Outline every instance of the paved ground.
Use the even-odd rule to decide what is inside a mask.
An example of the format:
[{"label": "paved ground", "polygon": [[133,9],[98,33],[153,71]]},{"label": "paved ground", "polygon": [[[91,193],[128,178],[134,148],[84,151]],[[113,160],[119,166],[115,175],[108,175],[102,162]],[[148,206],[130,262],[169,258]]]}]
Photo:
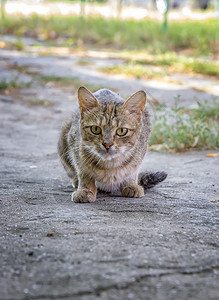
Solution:
[{"label": "paved ground", "polygon": [[[123,59],[113,58],[108,58],[107,53],[103,53],[92,51],[77,53],[73,55],[67,52],[63,49],[59,56],[49,56],[45,47],[43,49],[29,46],[28,50],[31,53],[25,52],[6,50],[2,51],[0,64],[2,71],[0,74],[0,80],[5,78],[8,80],[14,79],[20,82],[27,83],[33,80],[31,73],[37,73],[44,76],[57,76],[79,80],[85,84],[89,84],[97,88],[106,87],[114,90],[118,92],[124,97],[128,97],[132,93],[139,89],[144,89],[147,93],[148,99],[154,100],[169,105],[174,105],[176,96],[180,95],[180,99],[179,104],[186,106],[194,105],[197,100],[201,102],[206,100],[210,102],[215,99],[219,99],[219,80],[209,77],[204,77],[201,75],[190,75],[174,73],[168,76],[171,83],[153,80],[128,78],[122,75],[111,75],[100,72],[99,68],[108,66],[112,66],[123,63]],[[43,97],[49,97],[47,92],[54,92],[50,84],[47,91],[43,90]],[[19,73],[16,69],[18,66],[27,68],[23,74]],[[25,43],[36,43],[36,40],[27,38],[22,41]],[[7,40],[1,35],[0,40]],[[70,96],[65,93],[65,98]],[[71,94],[69,99],[74,99]],[[58,49],[54,48],[56,54]],[[40,50],[41,55],[37,55]]]},{"label": "paved ground", "polygon": [[[169,175],[166,181],[151,190],[141,199],[127,199],[103,194],[99,194],[96,202],[91,204],[77,204],[70,201],[72,188],[57,157],[56,147],[60,126],[75,106],[71,93],[50,85],[27,88],[0,95],[1,172],[0,195],[0,299],[81,299],[85,300],[102,299],[190,299],[205,300],[218,299],[219,289],[218,284],[219,272],[218,229],[218,180],[219,174],[218,157],[206,157],[206,152],[192,152],[184,154],[170,154],[148,153],[142,167],[146,169],[167,171]],[[26,54],[4,50],[1,54],[1,76],[10,76],[15,71],[7,67],[15,60],[22,65],[24,56],[29,59]],[[44,72],[50,72],[49,67],[60,67],[59,75],[68,69],[67,64],[63,67],[65,59],[47,58],[48,63],[45,67],[45,58],[36,57],[28,62]],[[50,105],[35,106],[27,99],[34,96],[50,99]],[[120,80],[121,92],[128,88],[128,81]],[[168,94],[164,92],[160,97],[160,101],[167,99]],[[19,80],[29,80],[27,75],[20,75]],[[92,81],[92,72],[84,79]],[[169,94],[170,105],[173,94]],[[188,96],[190,88],[185,89]],[[111,84],[117,81],[107,80]],[[39,64],[40,59],[44,61]]]}]

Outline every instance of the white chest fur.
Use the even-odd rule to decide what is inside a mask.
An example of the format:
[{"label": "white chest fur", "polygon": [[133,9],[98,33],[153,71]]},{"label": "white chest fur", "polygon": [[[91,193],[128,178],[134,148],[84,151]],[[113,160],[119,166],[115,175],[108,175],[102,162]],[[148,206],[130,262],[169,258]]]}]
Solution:
[{"label": "white chest fur", "polygon": [[119,190],[120,186],[127,181],[135,181],[135,180],[137,176],[137,170],[132,168],[131,169],[129,165],[125,167],[115,168],[116,169],[101,170],[95,169],[97,170],[93,170],[93,178],[95,181],[97,188],[104,191],[109,192],[114,192],[114,193]]}]

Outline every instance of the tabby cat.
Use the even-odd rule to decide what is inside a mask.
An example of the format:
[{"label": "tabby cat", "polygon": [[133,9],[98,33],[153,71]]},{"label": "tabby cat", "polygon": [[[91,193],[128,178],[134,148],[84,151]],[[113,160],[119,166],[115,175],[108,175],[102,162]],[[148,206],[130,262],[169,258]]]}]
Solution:
[{"label": "tabby cat", "polygon": [[112,192],[120,191],[123,197],[142,197],[144,194],[144,190],[149,188],[164,180],[168,174],[161,172],[151,173],[145,172],[138,175],[139,167],[146,153],[148,140],[151,129],[150,120],[148,111],[145,107],[146,101],[146,95],[144,91],[138,91],[125,101],[117,94],[107,89],[101,89],[93,93],[84,87],[80,87],[78,91],[78,96],[80,112],[76,112],[71,120],[64,125],[58,143],[58,151],[63,165],[69,176],[73,181],[73,186],[78,189],[72,194],[72,200],[76,202],[93,202],[96,198],[97,189],[108,192]]}]

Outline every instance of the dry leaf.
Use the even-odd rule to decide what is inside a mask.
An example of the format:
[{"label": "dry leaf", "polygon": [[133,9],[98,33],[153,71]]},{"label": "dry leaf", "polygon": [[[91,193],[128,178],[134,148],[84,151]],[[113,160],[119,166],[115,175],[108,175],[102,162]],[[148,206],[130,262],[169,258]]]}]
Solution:
[{"label": "dry leaf", "polygon": [[165,144],[153,144],[155,145],[151,145],[150,148],[151,151],[159,151],[157,152],[162,151],[168,151],[169,149],[167,145]]},{"label": "dry leaf", "polygon": [[212,153],[210,152],[206,154],[206,157],[217,157],[219,154],[219,153]]},{"label": "dry leaf", "polygon": [[192,145],[192,147],[195,147],[197,144],[199,140],[199,136],[196,136]]},{"label": "dry leaf", "polygon": [[5,48],[6,47],[6,43],[4,41],[0,41],[0,48]]}]

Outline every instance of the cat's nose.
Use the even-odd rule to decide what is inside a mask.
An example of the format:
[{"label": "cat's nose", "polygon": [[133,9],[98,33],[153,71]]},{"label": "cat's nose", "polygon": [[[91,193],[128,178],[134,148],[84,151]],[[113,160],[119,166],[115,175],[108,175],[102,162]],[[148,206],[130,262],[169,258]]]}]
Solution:
[{"label": "cat's nose", "polygon": [[109,148],[114,144],[109,143],[102,143],[103,145],[106,149],[108,152]]}]

